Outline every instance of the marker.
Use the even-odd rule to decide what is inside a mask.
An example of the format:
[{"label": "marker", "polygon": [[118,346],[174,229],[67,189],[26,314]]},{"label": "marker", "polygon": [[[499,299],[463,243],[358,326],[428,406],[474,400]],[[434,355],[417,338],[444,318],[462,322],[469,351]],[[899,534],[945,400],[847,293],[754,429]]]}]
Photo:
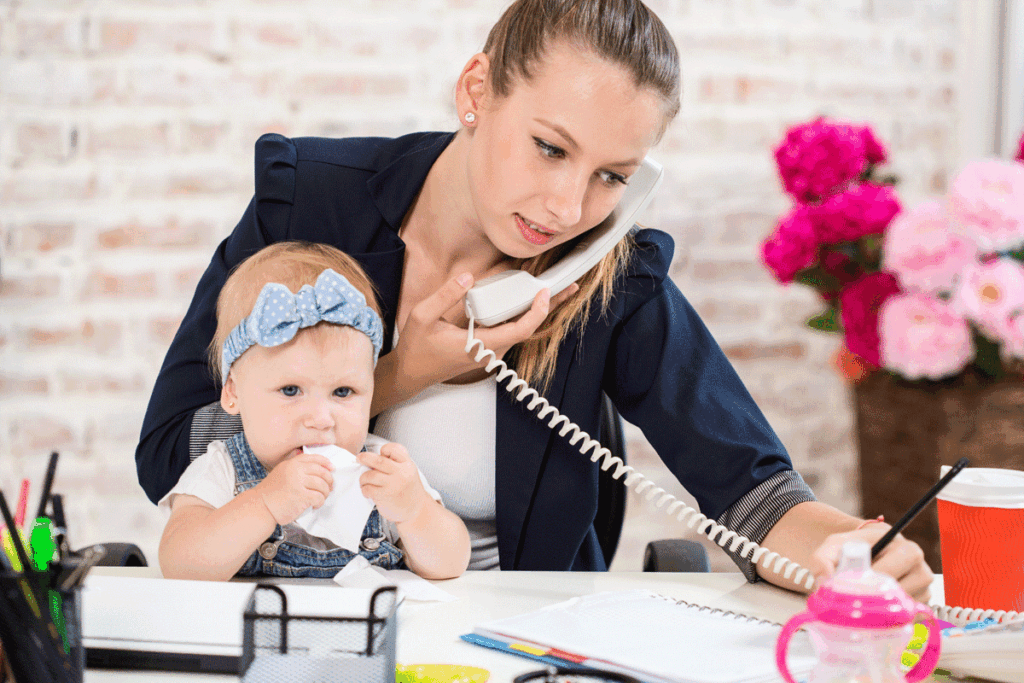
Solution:
[{"label": "marker", "polygon": [[59,454],[56,450],[50,453],[47,469],[42,490],[36,518],[44,517],[53,482],[56,467]]},{"label": "marker", "polygon": [[871,554],[873,559],[908,525],[927,504],[931,502],[944,487],[963,469],[969,464],[968,458],[961,458],[951,468],[918,502],[914,504],[900,520],[895,523],[881,539],[872,547]]},{"label": "marker", "polygon": [[29,478],[24,478],[22,481],[18,503],[14,522],[15,526],[19,529],[23,527],[26,512],[30,482]]}]

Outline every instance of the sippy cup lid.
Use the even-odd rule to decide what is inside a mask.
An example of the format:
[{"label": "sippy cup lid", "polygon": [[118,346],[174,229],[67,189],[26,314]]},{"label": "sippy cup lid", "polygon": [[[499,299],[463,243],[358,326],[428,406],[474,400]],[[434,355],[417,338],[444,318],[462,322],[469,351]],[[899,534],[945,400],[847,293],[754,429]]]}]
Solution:
[{"label": "sippy cup lid", "polygon": [[818,621],[840,626],[860,628],[892,628],[914,622],[917,602],[907,594],[892,577],[875,571],[871,568],[870,546],[864,541],[849,541],[843,545],[841,558],[835,574],[824,582],[818,589],[808,597],[808,608],[815,616]]}]

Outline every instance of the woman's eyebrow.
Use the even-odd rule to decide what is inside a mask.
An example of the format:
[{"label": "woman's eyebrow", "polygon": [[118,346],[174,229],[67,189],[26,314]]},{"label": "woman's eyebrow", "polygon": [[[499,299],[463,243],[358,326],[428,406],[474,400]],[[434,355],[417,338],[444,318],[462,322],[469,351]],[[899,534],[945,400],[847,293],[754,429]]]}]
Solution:
[{"label": "woman's eyebrow", "polygon": [[[558,124],[541,118],[536,118],[535,121],[551,129],[566,140],[569,146],[578,151],[580,148],[578,144],[566,129]],[[607,164],[605,166],[611,167],[634,168],[640,166],[641,160],[635,158]]]}]

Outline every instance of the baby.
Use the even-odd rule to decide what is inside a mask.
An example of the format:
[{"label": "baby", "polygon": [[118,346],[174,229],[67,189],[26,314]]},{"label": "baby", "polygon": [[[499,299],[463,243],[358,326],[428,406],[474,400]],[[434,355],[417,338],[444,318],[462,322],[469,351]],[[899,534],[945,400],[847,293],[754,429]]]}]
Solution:
[{"label": "baby", "polygon": [[[470,550],[468,531],[459,517],[445,509],[403,447],[368,434],[375,365],[381,347],[382,325],[369,279],[355,261],[332,246],[284,241],[265,248],[241,263],[228,278],[217,301],[217,327],[211,348],[211,365],[223,381],[221,405],[228,413],[240,415],[244,431],[224,441],[215,441],[185,470],[176,486],[158,503],[170,515],[159,546],[159,565],[166,578],[225,580],[237,575],[332,577],[358,553],[381,568],[409,568],[425,578],[453,578],[467,568]],[[340,547],[335,539],[315,536],[295,522],[309,510],[323,506],[334,486],[332,460],[303,448],[341,453],[325,446],[341,447],[367,468],[357,479],[362,495],[374,502],[357,548]]]}]

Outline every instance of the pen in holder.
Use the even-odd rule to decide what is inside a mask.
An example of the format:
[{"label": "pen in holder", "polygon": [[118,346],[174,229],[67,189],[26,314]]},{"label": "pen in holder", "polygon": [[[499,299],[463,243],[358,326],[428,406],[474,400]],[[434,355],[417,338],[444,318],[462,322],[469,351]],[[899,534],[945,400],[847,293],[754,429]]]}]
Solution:
[{"label": "pen in holder", "polygon": [[378,588],[371,596],[367,615],[357,617],[296,615],[288,612],[286,593],[276,585],[258,584],[254,590],[243,617],[243,643],[239,674],[244,683],[296,683],[313,680],[324,683],[393,683],[395,679],[395,653],[397,590],[394,586]]}]

